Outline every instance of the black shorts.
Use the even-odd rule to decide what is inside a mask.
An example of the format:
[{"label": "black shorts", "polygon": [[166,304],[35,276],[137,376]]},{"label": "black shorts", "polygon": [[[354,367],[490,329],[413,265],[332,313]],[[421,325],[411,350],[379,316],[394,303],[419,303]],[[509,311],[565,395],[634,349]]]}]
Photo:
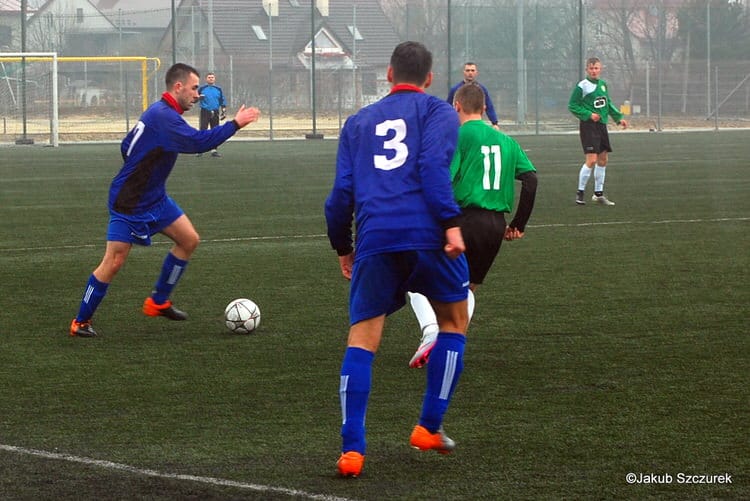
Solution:
[{"label": "black shorts", "polygon": [[607,125],[600,122],[596,122],[589,120],[580,122],[579,129],[580,140],[585,154],[598,154],[604,152],[612,152],[609,140]]},{"label": "black shorts", "polygon": [[201,130],[205,130],[209,128],[216,128],[219,124],[219,110],[210,110],[202,108],[200,109],[199,128]]},{"label": "black shorts", "polygon": [[505,214],[501,212],[475,208],[464,208],[461,223],[462,234],[466,248],[465,254],[468,262],[470,282],[474,284],[482,284],[494,261],[502,244],[506,226]]}]

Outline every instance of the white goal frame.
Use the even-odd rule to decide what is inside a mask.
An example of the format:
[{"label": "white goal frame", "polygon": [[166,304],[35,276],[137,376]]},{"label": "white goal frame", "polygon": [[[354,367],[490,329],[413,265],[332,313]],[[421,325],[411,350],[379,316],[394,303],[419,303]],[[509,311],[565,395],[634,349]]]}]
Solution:
[{"label": "white goal frame", "polygon": [[0,62],[6,61],[11,62],[22,62],[26,60],[35,61],[52,61],[52,83],[51,87],[52,95],[52,112],[50,120],[50,145],[54,147],[59,146],[59,117],[58,74],[58,56],[56,52],[22,52],[8,53],[0,52]]},{"label": "white goal frame", "polygon": [[[51,63],[50,87],[52,87],[48,95],[52,108],[49,113],[50,129],[50,145],[58,147],[61,124],[66,124],[66,114],[60,115],[59,101],[58,76],[59,68],[62,63],[76,62],[83,63],[138,63],[140,67],[141,111],[145,111],[149,103],[149,80],[151,76],[155,77],[161,64],[160,58],[143,56],[59,56],[54,52],[22,52],[8,53],[0,52],[0,65],[5,62],[18,63],[24,61],[36,63],[40,62]],[[149,74],[149,63],[154,63],[153,73]],[[156,89],[156,82],[153,87]]]}]

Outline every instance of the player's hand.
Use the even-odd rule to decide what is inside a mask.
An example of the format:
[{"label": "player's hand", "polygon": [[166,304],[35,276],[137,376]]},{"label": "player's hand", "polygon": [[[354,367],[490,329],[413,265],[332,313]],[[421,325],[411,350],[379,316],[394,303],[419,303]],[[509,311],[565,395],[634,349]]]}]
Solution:
[{"label": "player's hand", "polygon": [[465,246],[460,227],[457,226],[446,229],[445,232],[446,243],[444,247],[444,251],[450,258],[454,259],[460,256],[465,250]]},{"label": "player's hand", "polygon": [[221,120],[225,120],[226,118],[226,107],[222,107],[221,106],[219,119]]},{"label": "player's hand", "polygon": [[339,261],[340,267],[342,274],[347,280],[351,280],[352,276],[352,272],[354,259],[354,252],[343,256],[339,256]]},{"label": "player's hand", "polygon": [[252,107],[246,107],[243,104],[239,109],[235,115],[234,120],[240,128],[242,128],[249,124],[258,120],[261,114],[259,109]]},{"label": "player's hand", "polygon": [[591,116],[591,120],[595,122],[599,122],[601,118],[601,116],[597,113],[592,113]]},{"label": "player's hand", "polygon": [[525,233],[509,226],[505,228],[504,236],[504,240],[509,241],[519,239],[523,237]]},{"label": "player's hand", "polygon": [[619,125],[622,126],[623,129],[627,129],[628,125],[628,123],[625,119],[621,119],[623,120],[620,120]]},{"label": "player's hand", "polygon": [[492,124],[492,128],[499,131],[500,129],[499,125],[497,124]]}]

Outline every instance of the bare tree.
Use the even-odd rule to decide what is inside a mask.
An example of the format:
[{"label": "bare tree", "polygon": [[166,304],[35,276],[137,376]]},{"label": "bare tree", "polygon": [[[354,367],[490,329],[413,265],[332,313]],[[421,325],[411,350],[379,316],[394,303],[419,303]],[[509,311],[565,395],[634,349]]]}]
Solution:
[{"label": "bare tree", "polygon": [[73,28],[75,20],[71,15],[63,11],[63,5],[59,4],[53,4],[53,9],[47,10],[37,14],[29,20],[27,30],[27,42],[29,50],[62,53],[65,47],[66,36]]}]

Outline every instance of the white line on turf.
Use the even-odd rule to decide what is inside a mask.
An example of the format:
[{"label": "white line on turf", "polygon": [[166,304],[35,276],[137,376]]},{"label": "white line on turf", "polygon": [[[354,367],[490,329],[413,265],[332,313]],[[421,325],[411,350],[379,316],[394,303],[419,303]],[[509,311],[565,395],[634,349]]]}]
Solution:
[{"label": "white line on turf", "polygon": [[[306,239],[312,239],[326,237],[326,234],[311,234],[307,235],[294,235],[237,237],[213,239],[202,239],[200,244],[213,243],[237,242],[246,241],[277,240]],[[21,252],[47,250],[71,250],[96,247],[101,247],[102,244],[98,243],[96,244],[83,244],[71,245],[49,246],[27,247],[18,247],[14,248],[0,249],[0,252]],[[172,241],[154,241],[151,245],[173,245]]]},{"label": "white line on turf", "polygon": [[66,454],[26,448],[4,444],[0,444],[0,450],[50,459],[72,462],[135,474],[174,480],[183,480],[225,487],[231,487],[262,492],[275,493],[315,500],[328,501],[351,501],[351,499],[327,495],[309,493],[300,490],[241,482],[217,478],[192,475],[167,473],[149,469],[140,468],[124,464]]},{"label": "white line on turf", "polygon": [[[526,228],[564,228],[638,224],[643,225],[678,224],[734,222],[750,221],[750,217],[730,217],[726,218],[688,219],[678,219],[654,221],[621,221],[599,222],[573,223],[531,224]],[[326,238],[326,234],[307,234],[302,235],[259,236],[233,237],[201,240],[201,244],[252,241],[261,241]],[[26,247],[0,248],[0,252],[23,252],[53,250],[71,250],[96,247],[101,247],[101,244],[80,244],[72,245]],[[173,245],[172,241],[156,241],[151,245]]]},{"label": "white line on turf", "polygon": [[571,227],[608,226],[606,225],[628,225],[632,224],[647,225],[672,224],[708,223],[723,222],[737,222],[750,220],[750,217],[739,217],[735,218],[719,218],[701,219],[667,220],[643,222],[637,221],[622,221],[600,222],[574,223],[560,223],[533,225],[527,225],[527,228],[548,228]]}]

